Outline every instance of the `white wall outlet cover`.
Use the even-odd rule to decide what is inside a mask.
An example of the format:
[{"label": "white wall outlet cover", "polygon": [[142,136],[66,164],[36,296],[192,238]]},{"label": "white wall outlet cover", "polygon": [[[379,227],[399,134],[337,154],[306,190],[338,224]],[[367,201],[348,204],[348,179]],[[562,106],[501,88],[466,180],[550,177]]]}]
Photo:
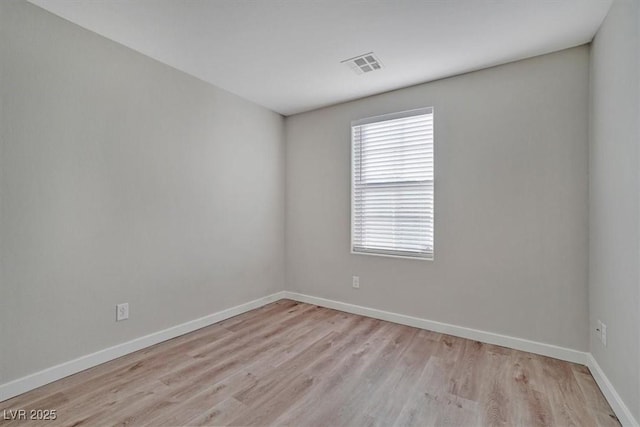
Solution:
[{"label": "white wall outlet cover", "polygon": [[116,321],[120,321],[128,319],[129,315],[129,307],[128,303],[122,303],[116,305]]},{"label": "white wall outlet cover", "polygon": [[602,323],[601,326],[601,338],[602,342],[605,347],[607,346],[607,328],[606,324]]},{"label": "white wall outlet cover", "polygon": [[354,288],[358,289],[360,286],[359,280],[359,276],[353,276],[352,280],[352,284],[353,288]]}]

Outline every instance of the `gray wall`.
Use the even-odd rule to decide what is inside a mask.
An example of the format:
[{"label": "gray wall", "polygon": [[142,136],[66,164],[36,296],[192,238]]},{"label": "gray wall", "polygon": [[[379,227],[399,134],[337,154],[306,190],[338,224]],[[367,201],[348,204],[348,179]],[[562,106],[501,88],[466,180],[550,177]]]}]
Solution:
[{"label": "gray wall", "polygon": [[[283,281],[284,239],[284,150],[283,117],[109,41],[25,2],[1,1],[0,6],[0,138],[0,247],[1,383],[104,348],[281,290]],[[115,324],[115,303],[130,302],[131,319]]]},{"label": "gray wall", "polygon": [[[640,421],[640,223],[640,150],[640,83],[639,2],[635,0],[616,0],[592,44],[591,67],[590,172],[590,256],[589,283],[591,336],[590,351],[636,418]],[[598,318],[606,323],[608,331],[607,347],[603,346],[596,335],[595,329]]]},{"label": "gray wall", "polygon": [[[588,46],[577,48],[363,99],[286,118],[286,216],[286,289],[317,296],[581,350],[588,349],[587,243],[588,83]],[[350,254],[350,120],[415,108],[434,105],[436,138],[435,262]],[[360,275],[360,290],[351,289],[351,275]]]},{"label": "gray wall", "polygon": [[[103,348],[281,290],[284,273],[286,235],[286,288],[295,291],[582,350],[590,349],[636,417],[640,419],[640,337],[636,328],[640,321],[640,230],[638,1],[617,0],[593,45],[591,68],[590,204],[587,200],[588,47],[582,47],[289,117],[285,136],[282,117],[82,29],[27,3],[0,1],[0,328],[0,384]],[[436,107],[436,261],[430,262],[349,254],[349,122],[354,119],[425,106]],[[593,332],[597,318],[609,325],[609,347],[602,347]],[[131,320],[114,323],[114,304],[127,301],[131,304]],[[587,235],[591,240],[589,283],[591,319],[587,313]],[[351,275],[361,275],[361,290],[351,289]]]}]

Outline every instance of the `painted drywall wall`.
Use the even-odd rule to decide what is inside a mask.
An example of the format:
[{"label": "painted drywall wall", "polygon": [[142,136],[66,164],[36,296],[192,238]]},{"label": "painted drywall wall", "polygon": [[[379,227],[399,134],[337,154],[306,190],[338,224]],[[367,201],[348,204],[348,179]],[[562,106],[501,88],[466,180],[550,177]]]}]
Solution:
[{"label": "painted drywall wall", "polygon": [[[587,244],[588,82],[588,46],[581,47],[359,100],[286,118],[286,289],[311,295],[581,350],[588,348]],[[350,122],[360,118],[428,106],[435,106],[435,258],[433,262],[350,254]],[[360,290],[351,288],[352,275],[360,275]]]},{"label": "painted drywall wall", "polygon": [[[640,81],[639,2],[635,0],[615,0],[592,44],[590,82],[590,203],[589,207],[590,223],[589,295],[590,303],[590,351],[636,419],[640,421],[640,337],[638,333],[640,322],[640,223]],[[596,331],[597,320],[602,320],[607,326],[607,347],[602,344]]]},{"label": "painted drywall wall", "polygon": [[[284,154],[283,117],[107,40],[25,2],[5,1],[0,2],[0,137],[0,219],[1,349],[0,384],[73,358],[282,290],[284,249]],[[115,323],[115,303],[130,302],[130,320]]]}]

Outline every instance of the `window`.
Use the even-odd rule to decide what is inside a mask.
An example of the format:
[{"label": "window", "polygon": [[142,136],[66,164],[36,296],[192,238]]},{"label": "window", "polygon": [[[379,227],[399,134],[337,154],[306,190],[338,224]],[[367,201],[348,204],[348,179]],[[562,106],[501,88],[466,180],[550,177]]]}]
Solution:
[{"label": "window", "polygon": [[352,123],[352,253],[433,259],[434,253],[434,139],[433,108],[421,109],[358,120]]}]

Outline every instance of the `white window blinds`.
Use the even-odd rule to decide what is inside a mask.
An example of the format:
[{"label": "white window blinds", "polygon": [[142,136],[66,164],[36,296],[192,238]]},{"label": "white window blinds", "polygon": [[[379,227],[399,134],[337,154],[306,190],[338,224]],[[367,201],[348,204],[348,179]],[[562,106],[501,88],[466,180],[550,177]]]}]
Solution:
[{"label": "white window blinds", "polygon": [[433,107],[365,119],[352,123],[352,253],[358,253],[433,259],[434,251],[434,140]]}]

